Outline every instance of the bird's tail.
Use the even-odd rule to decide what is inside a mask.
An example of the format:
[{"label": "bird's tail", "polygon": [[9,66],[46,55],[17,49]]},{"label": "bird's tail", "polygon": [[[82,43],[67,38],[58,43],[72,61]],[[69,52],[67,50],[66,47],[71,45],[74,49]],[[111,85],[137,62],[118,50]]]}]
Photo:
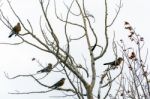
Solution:
[{"label": "bird's tail", "polygon": [[10,38],[13,36],[13,33],[12,33],[7,37]]},{"label": "bird's tail", "polygon": [[9,38],[11,38],[14,34],[13,30],[8,37]]},{"label": "bird's tail", "polygon": [[58,88],[54,85],[53,85],[48,88],[54,89]]},{"label": "bird's tail", "polygon": [[43,73],[43,70],[39,70],[39,71],[36,72],[38,73]]},{"label": "bird's tail", "polygon": [[41,71],[37,71],[37,73],[41,73]]},{"label": "bird's tail", "polygon": [[44,69],[37,71],[37,73],[42,73],[46,72],[47,69]]},{"label": "bird's tail", "polygon": [[102,64],[104,65],[111,65],[113,63],[111,62],[107,63]]}]

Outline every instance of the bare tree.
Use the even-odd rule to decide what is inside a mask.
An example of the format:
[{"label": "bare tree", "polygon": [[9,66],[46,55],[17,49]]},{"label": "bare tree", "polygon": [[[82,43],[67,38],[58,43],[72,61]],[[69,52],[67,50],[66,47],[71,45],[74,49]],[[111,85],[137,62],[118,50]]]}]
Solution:
[{"label": "bare tree", "polygon": [[[2,43],[0,44],[17,45],[25,43],[30,45],[55,57],[55,60],[57,60],[56,64],[49,63],[49,66],[45,66],[35,74],[23,75],[25,74],[19,74],[14,77],[10,77],[6,72],[5,74],[8,79],[15,79],[19,77],[30,77],[34,79],[38,84],[49,89],[42,91],[20,92],[9,93],[12,94],[22,94],[43,93],[47,93],[55,90],[63,92],[66,97],[72,96],[79,99],[85,99],[83,98],[92,99],[96,98],[99,99],[104,99],[108,98],[119,99],[121,98],[126,99],[130,98],[135,99],[148,99],[150,95],[149,81],[148,76],[148,66],[145,66],[146,62],[146,57],[143,61],[141,54],[141,50],[143,47],[143,38],[139,36],[128,22],[125,22],[125,29],[129,30],[131,34],[130,33],[129,37],[133,43],[134,41],[137,46],[137,50],[133,47],[127,47],[123,41],[117,42],[115,40],[115,34],[112,43],[112,49],[116,58],[114,62],[107,63],[108,67],[107,69],[104,69],[101,75],[96,75],[98,71],[96,65],[100,65],[98,63],[105,54],[108,48],[108,29],[112,26],[116,19],[119,14],[122,4],[121,0],[117,6],[116,15],[112,19],[112,21],[108,21],[109,17],[108,16],[108,4],[107,0],[104,3],[105,7],[104,28],[104,32],[105,38],[100,38],[95,30],[94,25],[95,24],[91,22],[96,19],[92,14],[87,11],[86,4],[89,1],[79,0],[72,0],[70,5],[64,4],[67,10],[66,15],[59,16],[57,8],[57,2],[54,0],[54,4],[55,16],[59,21],[63,23],[64,30],[61,32],[65,34],[63,39],[66,41],[62,44],[62,39],[57,32],[53,26],[49,13],[50,5],[50,0],[39,0],[40,6],[43,14],[39,20],[40,33],[42,34],[42,38],[37,36],[35,32],[31,22],[27,19],[28,24],[30,27],[29,29],[27,26],[18,15],[13,8],[10,1],[6,0],[11,10],[21,25],[21,29],[23,29],[26,31],[24,33],[20,33],[20,29],[16,34],[13,26],[8,18],[4,15],[4,11],[0,10],[1,14],[0,21],[9,29],[19,38],[20,38],[21,42],[15,43]],[[64,74],[72,87],[66,89],[61,87],[65,82],[65,78],[63,78],[58,81],[53,85],[47,85],[40,81],[42,79],[46,77],[50,73],[56,71],[54,70],[58,70],[57,74],[58,73]],[[73,48],[72,42],[81,42],[82,38],[84,40],[84,44],[86,48],[88,58],[83,57],[85,64],[78,62],[72,54]],[[68,32],[71,26],[78,27],[81,31],[80,36],[76,38],[69,36]],[[37,76],[40,73],[45,73],[47,74],[43,77],[38,80]],[[79,18],[80,22],[76,22],[70,18]],[[74,8],[74,4],[79,13],[75,13],[72,9]],[[105,39],[105,45],[101,45],[101,39]],[[123,57],[119,58],[118,51],[121,51]],[[42,67],[42,64],[35,58],[31,60],[38,62]],[[31,37],[31,39],[27,39],[26,37]],[[88,60],[90,64],[86,65]],[[32,43],[32,40],[37,41]],[[117,71],[114,76],[114,71]],[[98,82],[98,85],[95,83]],[[121,60],[122,61],[116,61]]]}]

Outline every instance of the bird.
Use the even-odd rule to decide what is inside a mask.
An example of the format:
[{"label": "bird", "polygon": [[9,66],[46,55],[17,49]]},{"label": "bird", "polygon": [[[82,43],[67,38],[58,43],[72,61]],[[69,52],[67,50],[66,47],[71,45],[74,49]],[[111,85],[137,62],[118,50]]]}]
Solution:
[{"label": "bird", "polygon": [[60,80],[53,85],[48,88],[51,88],[56,89],[62,86],[63,86],[63,85],[65,82],[65,78],[61,78]]},{"label": "bird", "polygon": [[118,57],[117,59],[111,62],[105,63],[102,65],[111,65],[111,68],[115,68],[119,65],[120,65],[123,60],[123,58],[122,57]]},{"label": "bird", "polygon": [[12,30],[9,36],[8,35],[9,38],[13,36],[14,34],[18,35],[21,30],[21,27],[19,22],[18,21],[17,25],[15,25],[12,29]]},{"label": "bird", "polygon": [[46,72],[47,73],[51,72],[52,68],[52,64],[50,63],[49,62],[48,66],[36,72],[38,73],[42,73]]}]

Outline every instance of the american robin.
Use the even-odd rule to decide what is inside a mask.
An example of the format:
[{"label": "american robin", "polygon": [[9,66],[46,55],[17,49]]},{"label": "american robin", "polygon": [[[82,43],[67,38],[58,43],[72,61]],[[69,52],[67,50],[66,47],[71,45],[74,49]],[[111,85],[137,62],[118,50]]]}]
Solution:
[{"label": "american robin", "polygon": [[119,57],[119,58],[112,62],[102,64],[105,65],[111,65],[111,68],[113,68],[119,65],[120,65],[123,60],[123,58]]},{"label": "american robin", "polygon": [[11,32],[9,36],[8,35],[9,38],[13,36],[14,34],[18,35],[21,30],[21,28],[20,23],[17,23],[17,25],[13,27]]},{"label": "american robin", "polygon": [[65,78],[62,78],[62,79],[58,81],[58,82],[48,88],[52,88],[55,89],[62,86],[64,84],[65,80]]},{"label": "american robin", "polygon": [[52,64],[50,63],[49,62],[48,66],[43,69],[42,69],[36,72],[38,73],[42,73],[46,72],[48,72],[46,73],[51,72],[52,68]]}]

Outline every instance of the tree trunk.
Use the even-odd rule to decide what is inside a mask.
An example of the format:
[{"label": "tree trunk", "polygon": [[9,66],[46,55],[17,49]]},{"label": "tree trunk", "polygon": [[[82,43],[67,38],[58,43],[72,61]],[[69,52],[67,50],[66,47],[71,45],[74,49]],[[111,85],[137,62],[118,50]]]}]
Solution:
[{"label": "tree trunk", "polygon": [[92,90],[91,86],[89,86],[86,88],[87,92],[87,99],[95,99],[93,97]]}]

